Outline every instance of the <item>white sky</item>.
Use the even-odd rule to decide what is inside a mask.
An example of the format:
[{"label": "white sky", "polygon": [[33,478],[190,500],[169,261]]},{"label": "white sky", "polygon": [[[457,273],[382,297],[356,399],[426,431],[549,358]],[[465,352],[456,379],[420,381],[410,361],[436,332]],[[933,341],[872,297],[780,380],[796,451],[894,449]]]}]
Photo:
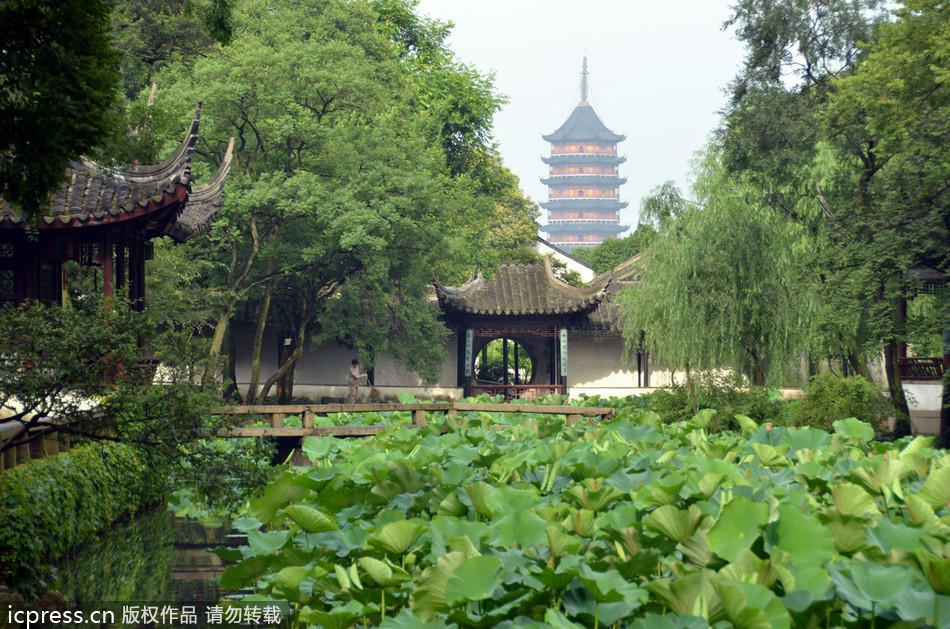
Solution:
[{"label": "white sky", "polygon": [[[550,145],[540,136],[558,129],[578,103],[582,56],[587,51],[591,102],[604,124],[614,132],[627,135],[618,150],[628,158],[619,171],[629,180],[619,191],[630,206],[621,212],[621,222],[635,226],[641,198],[666,180],[673,180],[688,195],[691,160],[715,128],[726,97],[723,90],[738,71],[742,56],[742,45],[720,27],[729,15],[730,0],[419,0],[418,13],[456,24],[448,43],[459,60],[485,73],[494,72],[496,90],[510,101],[495,117],[495,138],[505,164],[520,178],[522,190],[537,202],[547,200],[547,188],[538,181],[548,171],[540,156],[550,154]],[[547,221],[543,209],[539,223]]]}]

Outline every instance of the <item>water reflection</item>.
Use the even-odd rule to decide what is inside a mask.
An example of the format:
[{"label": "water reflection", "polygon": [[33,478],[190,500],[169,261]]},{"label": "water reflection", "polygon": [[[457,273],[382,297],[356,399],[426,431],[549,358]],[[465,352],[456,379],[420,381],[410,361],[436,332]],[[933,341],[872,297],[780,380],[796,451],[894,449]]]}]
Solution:
[{"label": "water reflection", "polygon": [[191,519],[177,517],[164,508],[141,514],[128,522],[113,528],[60,562],[45,589],[62,594],[66,599],[78,602],[115,601],[211,602],[220,600],[228,593],[213,582],[224,568],[220,558],[206,550],[221,545],[241,545],[245,539],[231,535],[230,522],[204,523]]}]

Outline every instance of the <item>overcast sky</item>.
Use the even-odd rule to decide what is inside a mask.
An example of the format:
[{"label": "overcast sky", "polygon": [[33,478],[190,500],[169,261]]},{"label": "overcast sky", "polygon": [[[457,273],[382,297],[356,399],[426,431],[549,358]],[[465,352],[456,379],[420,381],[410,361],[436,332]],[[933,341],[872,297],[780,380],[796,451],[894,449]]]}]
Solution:
[{"label": "overcast sky", "polygon": [[[505,164],[519,177],[523,191],[537,202],[547,200],[547,188],[538,181],[548,172],[540,157],[549,154],[550,146],[540,135],[555,131],[566,119],[580,100],[580,74],[583,55],[587,51],[590,88],[589,100],[608,129],[627,136],[618,149],[628,160],[619,168],[628,181],[619,191],[630,206],[620,214],[622,223],[635,225],[640,199],[666,180],[674,180],[686,194],[690,183],[690,162],[717,124],[725,99],[724,90],[739,68],[743,50],[732,34],[720,28],[729,14],[729,0],[419,0],[418,13],[456,24],[448,43],[459,59],[485,73],[494,72],[496,90],[509,100],[495,118],[495,138]],[[543,211],[539,223],[547,221]]]}]

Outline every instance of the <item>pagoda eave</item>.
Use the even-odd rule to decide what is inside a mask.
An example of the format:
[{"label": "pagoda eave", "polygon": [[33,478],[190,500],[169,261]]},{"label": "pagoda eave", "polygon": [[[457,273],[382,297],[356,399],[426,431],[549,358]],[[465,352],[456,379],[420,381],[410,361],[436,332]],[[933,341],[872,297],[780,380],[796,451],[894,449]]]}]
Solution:
[{"label": "pagoda eave", "polygon": [[615,235],[629,230],[629,225],[625,225],[618,223],[585,223],[579,222],[570,224],[549,224],[541,226],[541,230],[551,235],[568,234],[577,234],[581,232],[591,234]]},{"label": "pagoda eave", "polygon": [[622,178],[615,175],[570,175],[558,176],[557,175],[540,179],[542,184],[552,187],[556,187],[563,186],[567,187],[584,186],[599,186],[611,188],[616,188],[627,182],[627,178]]},{"label": "pagoda eave", "polygon": [[589,210],[612,211],[618,211],[627,207],[629,203],[625,201],[597,198],[581,197],[583,198],[557,199],[552,199],[538,204],[546,210]]},{"label": "pagoda eave", "polygon": [[607,165],[616,166],[626,161],[626,157],[609,154],[583,153],[566,153],[547,156],[541,156],[542,162],[549,165],[559,165],[563,164],[582,165]]}]

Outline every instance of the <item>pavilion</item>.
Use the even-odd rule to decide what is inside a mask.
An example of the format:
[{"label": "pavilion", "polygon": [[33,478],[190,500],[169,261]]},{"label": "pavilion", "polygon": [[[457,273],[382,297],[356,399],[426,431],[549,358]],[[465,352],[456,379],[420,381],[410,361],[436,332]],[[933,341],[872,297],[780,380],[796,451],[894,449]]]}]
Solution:
[{"label": "pavilion", "polygon": [[185,138],[174,155],[162,163],[110,170],[85,159],[74,161],[67,171],[66,181],[52,197],[48,210],[35,224],[30,224],[7,202],[0,203],[0,304],[37,300],[49,304],[62,303],[67,286],[66,262],[73,261],[85,267],[97,267],[97,282],[105,298],[114,296],[117,290],[126,290],[133,309],[142,310],[145,306],[145,261],[151,257],[151,239],[165,235],[182,243],[208,226],[222,204],[224,184],[232,162],[233,138],[216,173],[206,182],[193,187],[192,159],[198,136],[201,108],[199,103]]}]

